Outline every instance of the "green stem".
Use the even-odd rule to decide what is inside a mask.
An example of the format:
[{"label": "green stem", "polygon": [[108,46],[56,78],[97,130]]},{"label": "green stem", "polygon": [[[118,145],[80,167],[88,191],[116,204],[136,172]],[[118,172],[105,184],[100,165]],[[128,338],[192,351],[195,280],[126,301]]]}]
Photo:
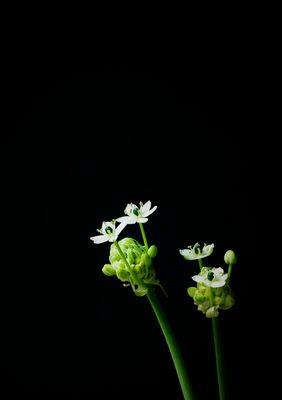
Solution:
[{"label": "green stem", "polygon": [[139,223],[140,228],[143,240],[146,250],[148,250],[148,244],[145,232],[144,227],[142,223]]},{"label": "green stem", "polygon": [[198,261],[200,269],[200,270],[204,267],[203,260],[199,258]]},{"label": "green stem", "polygon": [[225,384],[224,380],[223,363],[222,349],[221,345],[219,329],[219,324],[218,317],[213,317],[212,320],[213,339],[214,343],[215,355],[216,364],[217,376],[218,383],[219,397],[220,400],[226,400],[227,398]]},{"label": "green stem", "polygon": [[228,270],[227,283],[231,280],[230,279],[232,271],[232,266],[234,265],[230,264],[229,263]]},{"label": "green stem", "polygon": [[173,360],[176,371],[182,391],[185,400],[192,400],[193,396],[184,361],[170,325],[158,299],[153,288],[149,288],[147,294],[149,301],[158,320],[160,326],[166,341]]}]

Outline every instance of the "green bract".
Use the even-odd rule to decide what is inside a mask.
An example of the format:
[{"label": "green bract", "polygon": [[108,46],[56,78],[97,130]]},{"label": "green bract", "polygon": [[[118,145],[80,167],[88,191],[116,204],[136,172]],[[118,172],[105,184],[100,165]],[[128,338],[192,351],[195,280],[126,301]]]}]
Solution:
[{"label": "green bract", "polygon": [[141,245],[139,242],[131,238],[125,238],[117,242],[127,262],[124,260],[117,247],[114,243],[111,245],[109,258],[110,264],[105,264],[102,271],[105,275],[110,276],[114,275],[120,280],[126,284],[124,285],[130,284],[134,292],[138,296],[146,296],[148,289],[148,285],[159,285],[159,282],[156,278],[155,270],[153,266],[152,259],[157,255],[157,247],[153,245],[146,252],[146,247]]}]

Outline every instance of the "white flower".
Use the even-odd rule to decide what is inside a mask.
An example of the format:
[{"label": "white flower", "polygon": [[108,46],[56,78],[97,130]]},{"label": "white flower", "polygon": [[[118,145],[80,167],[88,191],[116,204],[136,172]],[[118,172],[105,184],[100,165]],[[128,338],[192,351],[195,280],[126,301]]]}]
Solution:
[{"label": "white flower", "polygon": [[201,244],[197,243],[193,247],[189,245],[187,249],[179,250],[180,254],[187,260],[194,260],[204,258],[212,254],[214,248],[214,244],[206,245],[205,243],[201,251],[200,245]]},{"label": "white flower", "polygon": [[224,286],[225,285],[228,274],[223,272],[225,271],[221,268],[214,268],[207,270],[203,273],[201,273],[198,275],[193,276],[192,278],[194,281],[203,283],[207,286],[215,288]]},{"label": "white flower", "polygon": [[126,224],[120,223],[116,229],[115,224],[115,220],[114,220],[110,222],[103,222],[102,227],[100,230],[96,230],[102,235],[95,236],[90,238],[95,244],[99,244],[107,241],[112,242],[116,241],[118,237],[118,236],[124,228],[125,228]]},{"label": "white flower", "polygon": [[139,203],[141,207],[139,207],[132,203],[128,204],[123,212],[127,215],[117,219],[117,221],[123,223],[127,224],[144,223],[148,221],[147,217],[153,213],[157,208],[155,205],[152,209],[151,206],[151,201],[147,201],[143,206],[142,202]]}]

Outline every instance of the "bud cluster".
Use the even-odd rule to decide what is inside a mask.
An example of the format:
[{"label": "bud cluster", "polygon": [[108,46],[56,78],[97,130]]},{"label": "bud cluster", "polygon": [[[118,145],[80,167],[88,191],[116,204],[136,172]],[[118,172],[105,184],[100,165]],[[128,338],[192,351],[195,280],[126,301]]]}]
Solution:
[{"label": "bud cluster", "polygon": [[110,248],[109,264],[105,264],[102,270],[103,273],[108,276],[115,276],[127,286],[129,283],[137,296],[143,296],[147,294],[148,289],[148,285],[159,285],[159,282],[156,278],[156,274],[153,265],[153,259],[157,253],[157,247],[153,244],[146,252],[146,248],[133,238],[124,238],[118,242],[120,248],[126,260],[124,260],[115,244],[112,244]]},{"label": "bud cluster", "polygon": [[225,310],[231,308],[234,304],[234,299],[229,286],[227,285],[217,288],[208,287],[203,283],[198,283],[196,287],[189,287],[187,291],[189,296],[193,298],[194,303],[197,307],[198,311],[201,311],[207,318],[217,317],[219,313],[218,309]]}]

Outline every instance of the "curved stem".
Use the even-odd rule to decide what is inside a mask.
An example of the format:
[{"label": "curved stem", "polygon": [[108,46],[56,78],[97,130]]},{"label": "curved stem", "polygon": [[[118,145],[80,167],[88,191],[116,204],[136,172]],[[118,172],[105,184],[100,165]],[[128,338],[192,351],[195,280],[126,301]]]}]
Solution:
[{"label": "curved stem", "polygon": [[144,227],[142,223],[139,223],[140,228],[143,240],[146,250],[148,250],[148,244],[145,232]]},{"label": "curved stem", "polygon": [[185,400],[192,400],[193,398],[192,392],[185,364],[177,342],[175,338],[166,316],[157,297],[153,288],[149,288],[147,295],[150,303],[157,318],[162,331],[168,346],[176,371],[182,391]]},{"label": "curved stem", "polygon": [[222,349],[220,339],[219,328],[219,324],[218,317],[213,317],[212,320],[213,339],[214,343],[215,355],[216,364],[217,376],[218,383],[219,397],[220,400],[224,400],[227,399],[226,390],[224,379],[223,364]]}]

